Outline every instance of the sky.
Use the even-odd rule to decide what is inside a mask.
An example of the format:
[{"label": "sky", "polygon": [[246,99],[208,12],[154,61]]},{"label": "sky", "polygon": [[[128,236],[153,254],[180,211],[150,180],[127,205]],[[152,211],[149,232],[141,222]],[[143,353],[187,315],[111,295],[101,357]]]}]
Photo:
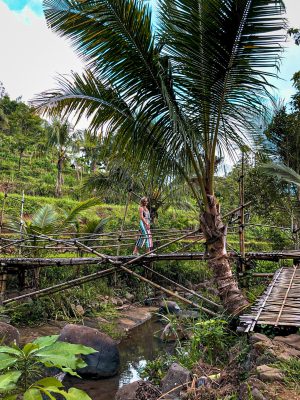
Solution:
[{"label": "sky", "polygon": [[[42,0],[0,0],[0,81],[12,99],[22,96],[22,101],[28,101],[41,92],[55,87],[55,77],[59,74],[67,74],[72,70],[80,73],[84,66],[67,41],[51,31],[46,25],[42,9]],[[282,61],[280,76],[282,80],[273,81],[278,88],[278,96],[288,101],[290,97],[294,92],[291,81],[292,76],[295,72],[300,70],[300,46],[295,46],[291,39],[286,44],[287,48]],[[300,0],[286,0],[287,15],[291,27],[300,27]]]}]

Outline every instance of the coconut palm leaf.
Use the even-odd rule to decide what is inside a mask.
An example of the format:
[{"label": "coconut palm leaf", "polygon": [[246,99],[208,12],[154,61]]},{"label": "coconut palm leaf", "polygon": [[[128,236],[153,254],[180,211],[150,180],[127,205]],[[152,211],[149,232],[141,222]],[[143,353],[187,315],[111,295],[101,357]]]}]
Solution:
[{"label": "coconut palm leaf", "polygon": [[109,121],[111,131],[118,134],[118,146],[133,154],[137,158],[145,160],[157,169],[172,165],[176,171],[184,171],[187,177],[192,169],[198,178],[201,198],[207,190],[212,194],[215,157],[226,151],[233,155],[234,143],[240,145],[245,140],[246,130],[254,132],[254,120],[263,108],[268,94],[266,77],[273,75],[264,68],[276,66],[282,38],[279,32],[283,25],[281,14],[283,2],[278,0],[198,0],[164,0],[159,3],[159,30],[157,34],[153,32],[150,9],[144,2],[129,0],[97,0],[85,2],[45,0],[45,14],[49,25],[60,34],[70,38],[77,51],[86,61],[90,69],[81,77],[75,74],[72,80],[60,79],[61,90],[46,92],[36,99],[35,104],[43,110],[74,111],[80,117],[85,109],[92,118],[92,128]]},{"label": "coconut palm leaf", "polygon": [[85,211],[90,208],[101,204],[101,200],[98,198],[92,198],[85,201],[81,202],[70,211],[66,216],[63,222],[64,225],[75,222],[77,217],[81,212]]},{"label": "coconut palm leaf", "polygon": [[[61,222],[61,218],[55,209],[53,205],[47,204],[40,208],[35,212],[29,220],[23,220],[23,230],[27,235],[50,234],[56,232],[59,227]],[[18,230],[20,229],[20,221],[16,220],[11,222],[10,226],[11,226]]]},{"label": "coconut palm leaf", "polygon": [[[85,233],[98,234],[103,232],[105,225],[112,219],[109,217],[105,217],[107,218],[104,218],[99,221],[99,219],[95,219],[87,221],[81,228],[80,231],[81,233]],[[83,240],[82,238],[81,241]]]},{"label": "coconut palm leaf", "polygon": [[71,130],[71,126],[66,120],[62,120],[57,118],[53,118],[52,122],[47,131],[48,137],[48,145],[49,147],[53,146],[59,148],[64,148],[68,146],[69,145],[71,136],[70,135]]},{"label": "coconut palm leaf", "polygon": [[263,171],[271,175],[275,175],[276,176],[281,180],[288,183],[293,184],[299,187],[300,187],[300,175],[294,170],[284,165],[272,163],[270,163],[262,166]]}]

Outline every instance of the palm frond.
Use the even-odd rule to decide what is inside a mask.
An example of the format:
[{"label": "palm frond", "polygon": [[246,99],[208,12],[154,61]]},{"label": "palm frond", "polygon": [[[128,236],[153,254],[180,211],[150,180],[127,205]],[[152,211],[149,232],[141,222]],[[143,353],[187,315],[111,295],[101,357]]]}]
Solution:
[{"label": "palm frond", "polygon": [[101,200],[98,198],[92,198],[85,201],[81,202],[76,206],[67,214],[65,219],[64,220],[64,224],[73,223],[76,219],[76,218],[81,212],[85,211],[90,208],[98,205],[101,204]]},{"label": "palm frond", "polygon": [[94,0],[82,2],[71,0],[45,0],[44,5],[47,22],[53,30],[70,39],[75,49],[86,60],[89,70],[81,76],[74,74],[71,79],[60,78],[59,84],[61,89],[44,93],[34,101],[37,107],[50,113],[61,112],[65,115],[75,111],[79,119],[85,113],[91,118],[91,129],[107,125],[108,136],[114,139],[113,152],[122,151],[134,159],[147,164],[150,169],[172,175],[182,174],[189,183],[191,176],[197,175],[198,186],[189,184],[200,204],[201,195],[206,202],[206,193],[213,193],[216,158],[227,152],[233,155],[237,147],[242,146],[250,134],[255,135],[257,116],[261,114],[269,96],[267,80],[275,74],[266,68],[278,67],[281,44],[284,40],[281,30],[284,25],[282,14],[284,8],[282,0],[161,0],[158,4],[159,11],[158,32],[154,33],[151,22],[151,12],[146,2],[138,0]]},{"label": "palm frond", "polygon": [[300,176],[297,172],[290,168],[286,166],[280,164],[268,163],[270,164],[265,164],[261,166],[262,170],[271,175],[276,176],[281,180],[285,182],[293,184],[299,187],[300,187]]},{"label": "palm frond", "polygon": [[30,221],[27,223],[25,223],[25,228],[27,233],[34,234],[40,233],[44,234],[51,233],[55,232],[59,224],[60,220],[59,215],[52,204],[46,204],[46,205],[37,210],[32,216]]},{"label": "palm frond", "polygon": [[100,220],[101,221],[95,219],[87,221],[80,230],[81,233],[85,233],[98,234],[103,232],[105,225],[112,219],[109,217],[107,217]]}]

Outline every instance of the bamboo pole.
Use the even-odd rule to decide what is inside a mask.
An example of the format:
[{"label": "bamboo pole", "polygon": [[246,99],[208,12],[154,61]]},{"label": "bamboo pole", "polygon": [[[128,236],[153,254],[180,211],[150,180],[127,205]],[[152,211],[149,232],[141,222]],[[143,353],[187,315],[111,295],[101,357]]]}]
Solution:
[{"label": "bamboo pole", "polygon": [[294,277],[297,271],[297,266],[294,266],[294,270],[292,275],[290,279],[289,285],[285,294],[284,299],[280,308],[280,310],[277,317],[275,324],[275,326],[277,326],[279,321],[284,307],[289,293],[291,289],[293,282]]},{"label": "bamboo pole", "polygon": [[[25,199],[24,190],[23,190],[21,203],[20,218],[20,239],[21,241],[24,237],[23,236],[23,228],[24,222],[23,218],[24,210],[24,205]],[[21,246],[19,249],[19,253],[21,256]]]},{"label": "bamboo pole", "polygon": [[[201,309],[210,315],[217,316],[218,314],[187,299],[153,282],[142,276],[127,268],[127,266],[133,264],[142,259],[146,257],[150,254],[154,252],[154,249],[149,253],[145,253],[145,254],[135,258],[128,261],[124,265],[119,265],[119,269],[120,269],[134,276],[156,288],[161,290],[173,297],[177,298],[182,301],[196,308]],[[93,249],[80,242],[76,240],[77,241],[72,241],[79,247],[84,249],[87,251],[99,256],[101,259],[104,256]],[[158,247],[156,250],[163,248],[184,238],[199,231],[199,229],[196,230],[186,235],[180,237],[168,243]],[[70,242],[65,242],[68,244]],[[42,235],[45,236],[47,235]],[[113,260],[108,260],[111,261]]]},{"label": "bamboo pole", "polygon": [[132,192],[131,188],[128,193],[125,209],[120,230],[120,233],[118,238],[119,242],[119,245],[117,249],[117,256],[119,256],[120,252],[120,246],[123,233],[123,231],[127,214],[128,208],[130,201]]},{"label": "bamboo pole", "polygon": [[[173,297],[177,298],[183,302],[187,304],[191,305],[196,308],[201,309],[207,313],[214,316],[218,316],[218,314],[212,311],[177,294],[167,289],[160,285],[153,282],[146,278],[127,268],[127,266],[132,264],[144,258],[150,254],[154,252],[154,250],[150,251],[150,252],[140,256],[136,257],[122,265],[119,265],[119,269],[120,269],[130,274],[154,287],[163,291]],[[174,240],[167,244],[158,247],[156,250],[163,248],[171,244],[176,242],[189,235],[188,234]],[[85,245],[79,242],[76,243],[80,246],[84,248],[88,251],[90,251],[97,255],[97,252]],[[199,228],[195,231],[189,234],[193,234],[199,231]]]},{"label": "bamboo pole", "polygon": [[[4,296],[5,298],[6,287],[7,275],[6,270],[2,267],[0,267],[1,271],[0,274],[0,305],[3,304]],[[5,188],[4,196],[2,206],[0,220],[0,234],[2,231],[3,225],[3,221],[5,206],[6,201],[7,197],[7,188]]]},{"label": "bamboo pole", "polygon": [[259,278],[266,277],[273,277],[274,275],[274,273],[254,273],[250,275],[252,276],[250,277],[255,277]]},{"label": "bamboo pole", "polygon": [[239,242],[241,259],[241,271],[243,275],[246,273],[245,265],[245,220],[244,215],[245,217],[244,208],[244,156],[244,152],[242,152],[242,163],[241,174],[239,178],[239,188],[240,204],[240,208],[239,229]]},{"label": "bamboo pole", "polygon": [[54,293],[61,290],[80,285],[89,281],[101,278],[114,272],[117,267],[112,267],[105,270],[99,271],[95,273],[78,278],[46,288],[38,290],[22,295],[9,299],[3,301],[3,304],[7,304],[12,302],[21,300],[28,297],[46,295],[50,293]]},{"label": "bamboo pole", "polygon": [[5,189],[4,196],[2,204],[2,206],[0,218],[0,233],[2,233],[3,225],[4,212],[5,208],[6,200],[8,195],[7,193],[7,189]]},{"label": "bamboo pole", "polygon": [[222,218],[226,218],[226,217],[230,216],[241,209],[241,208],[245,208],[253,202],[251,201],[246,202],[243,206],[240,206],[223,215]]},{"label": "bamboo pole", "polygon": [[7,272],[5,268],[4,267],[0,267],[1,271],[0,276],[0,305],[4,304],[3,303],[6,291],[7,276]]},{"label": "bamboo pole", "polygon": [[167,294],[180,300],[185,303],[190,305],[200,310],[202,310],[208,314],[214,316],[218,316],[218,314],[194,302],[189,300],[174,292],[168,289],[167,289],[160,285],[155,283],[140,275],[124,266],[120,266],[121,269],[130,274],[154,287],[161,290]]},{"label": "bamboo pole", "polygon": [[170,283],[175,285],[183,290],[204,301],[220,309],[222,309],[222,307],[221,305],[216,303],[200,294],[180,284],[161,274],[149,267],[145,265],[143,265],[144,269],[145,269],[157,276],[158,276],[163,279]]}]

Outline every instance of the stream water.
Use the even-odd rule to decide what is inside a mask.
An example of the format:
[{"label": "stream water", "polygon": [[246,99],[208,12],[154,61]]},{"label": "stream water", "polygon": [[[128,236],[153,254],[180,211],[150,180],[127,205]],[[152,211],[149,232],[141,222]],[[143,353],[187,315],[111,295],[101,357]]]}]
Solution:
[{"label": "stream water", "polygon": [[155,333],[162,329],[162,324],[152,319],[133,329],[127,338],[123,339],[119,346],[121,364],[119,374],[114,377],[98,380],[82,380],[74,378],[69,378],[69,384],[73,386],[86,391],[93,400],[113,400],[118,388],[124,385],[140,379],[140,368],[145,366],[147,360],[152,360],[157,357],[160,353],[167,350],[171,351],[172,346],[170,346],[155,337]]}]

